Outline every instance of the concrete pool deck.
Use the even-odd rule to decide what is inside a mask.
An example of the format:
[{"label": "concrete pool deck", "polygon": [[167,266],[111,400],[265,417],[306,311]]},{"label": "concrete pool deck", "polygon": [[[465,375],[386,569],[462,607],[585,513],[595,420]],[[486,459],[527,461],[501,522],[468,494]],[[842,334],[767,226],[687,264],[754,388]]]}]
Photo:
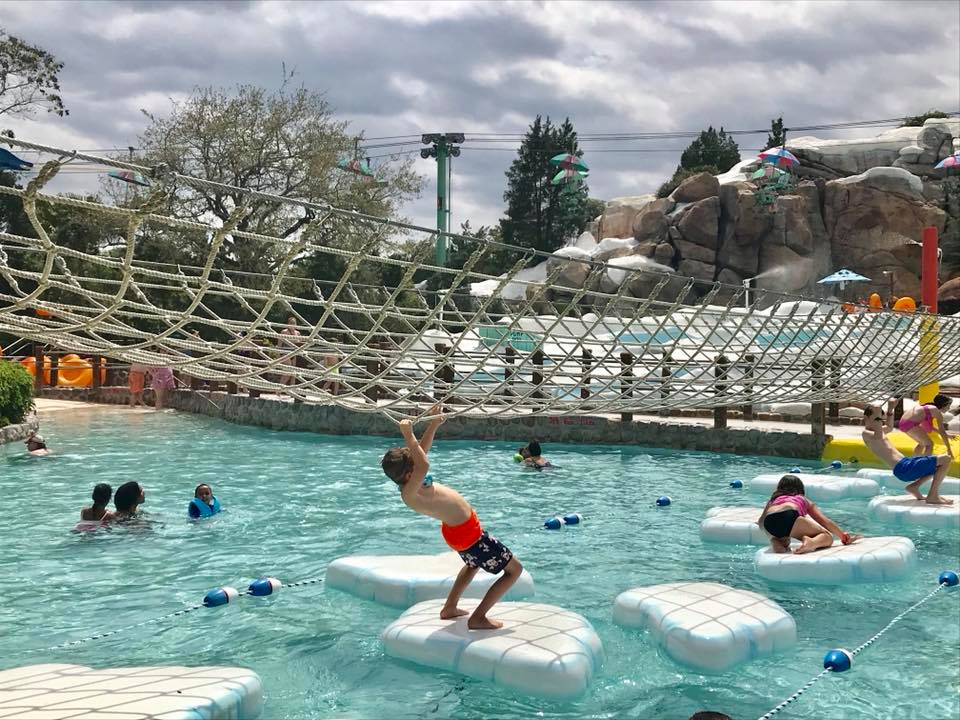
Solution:
[{"label": "concrete pool deck", "polygon": [[[827,425],[827,435],[812,435],[809,423],[729,418],[725,429],[715,429],[711,417],[662,417],[655,415],[634,415],[632,422],[622,422],[619,415],[596,414],[588,416],[451,417],[443,426],[443,439],[525,442],[535,437],[542,442],[625,445],[811,459],[819,459],[827,443],[833,438],[859,438],[861,430],[857,425]],[[171,393],[167,405],[178,410],[224,419],[236,423],[290,431],[394,437],[398,435],[397,425],[380,413],[361,412],[330,404],[295,403],[281,396],[266,395],[256,398],[217,392],[183,390]],[[134,413],[154,412],[153,408],[121,409],[128,396],[125,388],[106,387],[97,391],[83,390],[46,389],[37,404],[39,418],[82,409],[95,409]]]}]

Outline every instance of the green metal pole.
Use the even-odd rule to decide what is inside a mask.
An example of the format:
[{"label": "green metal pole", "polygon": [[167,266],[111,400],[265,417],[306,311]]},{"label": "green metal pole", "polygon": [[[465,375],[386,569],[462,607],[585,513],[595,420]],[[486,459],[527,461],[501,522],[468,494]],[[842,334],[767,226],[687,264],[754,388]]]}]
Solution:
[{"label": "green metal pole", "polygon": [[436,145],[437,171],[437,233],[435,261],[438,266],[444,267],[446,263],[446,239],[445,234],[450,230],[447,226],[448,217],[447,210],[448,205],[447,168],[449,147],[445,139],[441,139]]}]

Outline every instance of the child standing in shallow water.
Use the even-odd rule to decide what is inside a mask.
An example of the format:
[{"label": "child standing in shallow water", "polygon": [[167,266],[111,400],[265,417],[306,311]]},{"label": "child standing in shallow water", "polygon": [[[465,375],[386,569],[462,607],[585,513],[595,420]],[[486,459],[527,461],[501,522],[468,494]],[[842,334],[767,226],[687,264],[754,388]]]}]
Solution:
[{"label": "child standing in shallow water", "polygon": [[467,621],[468,629],[499,629],[504,623],[486,617],[487,613],[518,579],[522,571],[522,566],[509,549],[482,529],[474,509],[459,493],[439,483],[423,484],[430,465],[427,458],[436,430],[443,421],[439,407],[434,407],[431,412],[434,416],[418,443],[411,420],[401,420],[400,428],[406,447],[390,449],[384,456],[381,464],[385,474],[399,486],[404,503],[414,511],[441,521],[441,534],[451,548],[459,553],[465,564],[455,580],[440,614],[443,620],[470,614],[457,606],[461,596],[480,568],[494,575],[502,571],[503,575],[492,585]]},{"label": "child standing in shallow water", "polygon": [[801,540],[801,545],[794,553],[804,554],[833,545],[833,535],[838,536],[843,544],[847,545],[861,539],[861,535],[851,535],[841,530],[836,524],[820,511],[816,505],[806,498],[804,485],[800,479],[794,475],[784,475],[781,479],[758,520],[758,525],[771,536],[771,548],[776,553],[789,553],[791,537]]}]

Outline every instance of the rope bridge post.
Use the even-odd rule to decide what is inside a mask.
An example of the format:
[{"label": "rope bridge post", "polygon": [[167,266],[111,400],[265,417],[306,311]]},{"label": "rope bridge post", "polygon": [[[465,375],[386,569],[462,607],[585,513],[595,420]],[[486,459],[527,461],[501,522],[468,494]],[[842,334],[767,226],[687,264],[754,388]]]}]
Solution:
[{"label": "rope bridge post", "polygon": [[666,404],[670,394],[670,381],[672,377],[672,372],[668,364],[671,359],[671,352],[668,350],[663,350],[663,355],[661,371],[661,388],[660,392],[663,403],[663,407],[659,410],[658,414],[663,417],[669,417],[671,413]]},{"label": "rope bridge post", "polygon": [[533,397],[540,398],[546,397],[540,389],[544,381],[543,368],[545,357],[541,349],[537,349],[532,354],[531,362],[535,368],[532,373],[532,383],[536,389],[533,394]]},{"label": "rope bridge post", "polygon": [[753,421],[753,415],[752,397],[753,389],[753,368],[755,360],[755,356],[751,354],[744,356],[745,365],[743,371],[743,391],[747,402],[741,406],[742,418],[746,421]]},{"label": "rope bridge post", "polygon": [[43,388],[44,383],[43,346],[39,343],[34,343],[33,352],[35,360],[34,387],[35,395],[39,396]]},{"label": "rope bridge post", "polygon": [[[449,358],[446,357],[451,348],[444,343],[439,343],[433,346],[439,357],[435,360],[434,383],[434,395],[437,400],[448,400],[448,394],[454,382],[454,368],[449,362]],[[455,399],[449,399],[449,401],[455,401]]]},{"label": "rope bridge post", "polygon": [[830,370],[830,380],[829,385],[831,392],[832,401],[828,404],[828,417],[833,418],[839,418],[840,401],[838,401],[842,363],[841,358],[830,358],[829,362]]},{"label": "rope bridge post", "polygon": [[[821,399],[820,401],[811,403],[811,430],[814,435],[826,435],[826,422],[825,405]],[[824,375],[824,368],[826,363],[823,359],[817,358],[811,361],[812,381],[812,388],[815,393],[823,390],[825,386]]]},{"label": "rope bridge post", "polygon": [[[56,388],[59,384],[59,362],[61,355],[57,352],[52,352],[50,358],[50,378],[49,383],[50,387]],[[40,367],[38,364],[36,367]]]},{"label": "rope bridge post", "polygon": [[[628,352],[621,352],[620,359],[622,369],[620,374],[621,380],[621,396],[624,398],[633,398],[633,366],[635,359],[634,355]],[[632,412],[623,412],[621,415],[621,422],[628,423],[633,422],[633,416]]]},{"label": "rope bridge post", "polygon": [[502,389],[503,395],[508,397],[516,395],[512,389],[514,372],[515,371],[513,366],[516,360],[516,350],[508,344],[505,348],[505,353],[504,360],[505,364],[504,371],[504,385]]},{"label": "rope bridge post", "polygon": [[91,358],[92,370],[93,373],[92,378],[92,389],[97,392],[101,387],[101,368],[103,364],[103,359],[100,355],[95,355]]},{"label": "rope bridge post", "polygon": [[[721,354],[717,359],[715,366],[715,375],[716,381],[714,395],[718,398],[722,398],[726,395],[727,387],[726,379],[729,371],[729,360]],[[715,407],[713,413],[714,429],[727,429],[727,406]]]},{"label": "rope bridge post", "polygon": [[587,399],[590,395],[591,374],[590,373],[593,356],[592,351],[585,349],[582,352],[582,375],[580,395],[580,399]]}]

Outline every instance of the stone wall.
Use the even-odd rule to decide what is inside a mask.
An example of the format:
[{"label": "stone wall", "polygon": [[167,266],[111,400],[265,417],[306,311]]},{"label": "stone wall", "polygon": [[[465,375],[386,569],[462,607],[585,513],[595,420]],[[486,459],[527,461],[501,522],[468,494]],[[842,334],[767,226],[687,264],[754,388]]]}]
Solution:
[{"label": "stone wall", "polygon": [[[505,419],[491,419],[471,417],[452,417],[444,424],[441,436],[445,439],[508,441],[521,445],[533,438],[552,443],[628,445],[794,458],[818,459],[831,436],[816,436],[806,432],[792,432],[754,428],[731,428],[720,430],[705,426],[684,423],[636,421],[624,423],[617,419],[584,416],[580,417],[529,417]],[[304,431],[338,435],[363,435],[399,438],[397,425],[380,414],[355,412],[337,406],[287,402],[222,393],[205,394],[177,390],[168,397],[168,406],[188,412],[215,417],[240,424],[267,427],[275,430]],[[104,388],[99,391],[45,390],[44,396],[119,404],[125,404],[128,396],[125,388]]]},{"label": "stone wall", "polygon": [[5,426],[0,429],[0,445],[10,443],[21,441],[26,438],[30,432],[38,430],[39,424],[35,416],[24,423]]}]

